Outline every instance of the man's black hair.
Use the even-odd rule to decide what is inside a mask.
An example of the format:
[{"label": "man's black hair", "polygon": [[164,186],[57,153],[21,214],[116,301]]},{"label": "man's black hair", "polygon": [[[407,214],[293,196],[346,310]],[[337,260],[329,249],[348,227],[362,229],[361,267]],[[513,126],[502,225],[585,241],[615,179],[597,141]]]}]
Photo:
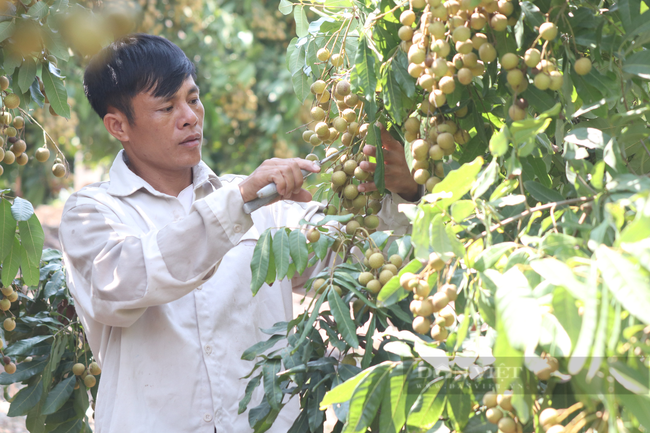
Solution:
[{"label": "man's black hair", "polygon": [[189,76],[196,78],[195,67],[180,48],[171,42],[161,37],[144,34],[131,34],[117,40],[102,50],[92,58],[84,74],[84,85],[85,93],[92,107],[103,120],[110,106],[124,113],[131,125],[134,121],[134,114],[131,99],[141,92],[151,92],[153,96],[166,98],[175,94]]}]

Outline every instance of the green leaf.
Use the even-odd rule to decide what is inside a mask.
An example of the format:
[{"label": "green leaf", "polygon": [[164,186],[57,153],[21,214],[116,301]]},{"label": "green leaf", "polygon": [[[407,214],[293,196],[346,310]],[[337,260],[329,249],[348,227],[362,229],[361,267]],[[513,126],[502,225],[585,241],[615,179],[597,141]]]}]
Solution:
[{"label": "green leaf", "polygon": [[280,0],[279,8],[280,12],[284,15],[289,15],[292,11],[293,7],[292,3],[288,0]]},{"label": "green leaf", "polygon": [[504,125],[499,132],[497,132],[490,137],[489,148],[493,156],[497,157],[505,155],[509,147],[509,141],[508,137],[509,133],[506,125]]},{"label": "green leaf", "polygon": [[513,348],[524,352],[528,349],[533,349],[538,344],[541,324],[541,315],[536,301],[533,297],[531,288],[525,276],[516,266],[501,275],[495,272],[489,275],[497,285],[497,290],[495,296],[498,321],[502,321],[510,344]]},{"label": "green leaf", "polygon": [[451,242],[449,238],[445,229],[445,225],[443,221],[443,216],[437,213],[431,221],[429,228],[430,244],[434,251],[440,254],[451,252],[452,250]]},{"label": "green leaf", "polygon": [[384,105],[397,124],[401,124],[403,120],[402,107],[402,101],[405,97],[403,92],[391,67],[387,69],[385,80],[385,83],[382,88],[384,97]]},{"label": "green leaf", "polygon": [[295,344],[296,347],[303,341],[312,330],[314,323],[319,315],[320,308],[327,297],[325,293],[319,296],[314,305],[312,312],[305,323],[303,331],[300,336],[298,340]]},{"label": "green leaf", "polygon": [[266,229],[261,235],[255,247],[251,264],[252,279],[251,280],[251,289],[254,295],[256,294],[264,283],[269,269],[270,257],[272,253],[272,238],[270,229]]},{"label": "green leaf", "polygon": [[277,280],[281,280],[285,278],[289,267],[290,257],[289,237],[284,229],[279,229],[276,233],[273,240],[273,249],[275,261],[275,267],[277,275]]},{"label": "green leaf", "polygon": [[269,359],[263,364],[262,370],[265,395],[272,409],[279,410],[282,399],[282,391],[280,388],[279,380],[277,375],[281,369],[281,361],[278,359]]},{"label": "green leaf", "polygon": [[481,273],[495,265],[503,255],[510,250],[518,247],[518,244],[511,242],[504,242],[490,246],[479,254],[476,259],[473,267]]},{"label": "green leaf", "polygon": [[[590,284],[591,281],[585,285],[587,296],[584,302],[584,311],[582,317],[582,324],[577,342],[568,365],[568,370],[569,374],[577,374],[582,368],[587,361],[596,331],[598,313],[597,309],[598,303],[596,283]],[[594,273],[592,268],[592,274]]]},{"label": "green leaf", "polygon": [[12,215],[11,208],[11,203],[3,197],[0,202],[0,261],[3,261],[7,256],[13,246],[16,230],[16,221]]},{"label": "green leaf", "polygon": [[603,149],[611,137],[598,129],[589,127],[574,128],[564,137],[564,141],[569,142],[592,149]]},{"label": "green leaf", "polygon": [[387,390],[384,394],[384,398],[380,410],[380,432],[399,433],[406,422],[407,409],[406,405],[407,401],[409,384],[407,379],[416,364],[412,363],[404,363],[398,365],[391,371]]},{"label": "green leaf", "polygon": [[60,59],[67,62],[70,56],[67,47],[60,34],[44,26],[42,33],[42,37],[45,45],[49,53]]},{"label": "green leaf", "polygon": [[84,427],[84,419],[74,419],[61,424],[49,433],[80,433]]},{"label": "green leaf", "polygon": [[36,385],[31,385],[20,390],[15,396],[8,411],[7,416],[12,417],[26,415],[28,411],[38,404],[41,398],[43,391],[43,384],[40,379]]},{"label": "green leaf", "polygon": [[557,286],[562,286],[569,290],[573,297],[582,300],[586,299],[587,293],[583,283],[578,280],[570,267],[561,261],[551,257],[532,261],[530,265],[533,269],[536,272],[551,283]]},{"label": "green leaf", "polygon": [[451,171],[444,179],[435,186],[431,194],[427,195],[423,198],[426,202],[427,197],[436,197],[437,194],[446,193],[452,196],[441,198],[435,201],[435,206],[440,209],[445,209],[450,205],[460,199],[469,192],[481,169],[483,162],[483,157],[477,157],[474,161],[462,165],[459,169]]},{"label": "green leaf", "polygon": [[308,252],[306,236],[298,229],[292,231],[289,236],[290,254],[294,264],[296,265],[296,272],[301,275],[306,268],[308,261]]},{"label": "green leaf", "polygon": [[337,325],[337,329],[345,341],[351,346],[356,349],[359,345],[358,338],[356,334],[356,326],[350,316],[350,312],[348,307],[342,300],[335,290],[330,290],[328,294],[328,300],[330,308]]},{"label": "green leaf", "polygon": [[48,394],[42,410],[42,414],[47,415],[55,413],[58,410],[66,403],[72,394],[76,381],[76,376],[72,375],[58,383]]},{"label": "green leaf", "polygon": [[32,204],[27,200],[23,199],[19,197],[16,197],[12,206],[11,207],[11,211],[13,218],[17,221],[28,221],[34,214],[34,209]]},{"label": "green leaf", "polygon": [[282,335],[272,335],[268,340],[259,342],[245,350],[241,357],[241,359],[248,361],[254,361],[255,357],[263,353],[275,345],[281,339],[286,338]]},{"label": "green leaf", "polygon": [[554,314],[547,313],[542,316],[542,322],[540,336],[540,345],[545,351],[553,356],[567,358],[570,356],[572,348],[572,342],[570,337],[567,332],[562,326]]},{"label": "green leaf", "polygon": [[44,242],[44,233],[41,225],[36,215],[34,214],[26,221],[19,221],[18,224],[21,240],[21,244],[25,250],[30,263],[38,268],[43,250]]},{"label": "green leaf", "polygon": [[58,77],[58,71],[52,63],[47,62],[42,65],[42,79],[44,86],[50,105],[55,112],[57,114],[68,119],[70,118],[70,108],[67,102],[67,91],[62,79]]},{"label": "green leaf", "polygon": [[15,29],[15,25],[13,21],[5,21],[0,23],[0,42],[1,42],[13,35]]},{"label": "green leaf", "polygon": [[406,423],[410,427],[418,427],[426,431],[432,427],[438,420],[444,409],[446,400],[446,396],[438,397],[439,392],[445,383],[444,379],[439,378],[427,384],[418,397],[410,409]]},{"label": "green leaf", "polygon": [[[356,86],[362,91],[366,101],[366,106],[364,110],[367,114],[369,123],[373,126],[376,114],[375,101],[375,93],[377,86],[377,80],[375,72],[375,55],[368,45],[367,36],[363,36],[359,41],[358,49],[356,54],[354,71],[351,79]],[[379,133],[375,136],[379,139]]]},{"label": "green leaf", "polygon": [[261,373],[251,379],[246,385],[245,394],[241,401],[239,403],[238,414],[242,414],[246,409],[251,400],[253,391],[260,385],[261,379]]},{"label": "green leaf", "polygon": [[45,17],[49,13],[49,9],[48,5],[44,2],[38,2],[34,4],[34,5],[30,7],[28,11],[28,15],[38,20],[39,20]]},{"label": "green leaf", "polygon": [[33,58],[28,56],[23,63],[19,70],[18,75],[18,87],[22,93],[28,92],[30,87],[34,80],[36,76],[36,64]]},{"label": "green leaf", "polygon": [[5,372],[0,374],[0,385],[7,385],[18,382],[24,381],[42,372],[45,368],[48,362],[48,357],[44,356],[43,357],[35,358],[30,362],[24,362],[18,363],[17,368],[15,373],[11,375]]},{"label": "green leaf", "polygon": [[595,256],[597,260],[597,264],[603,279],[614,296],[630,313],[646,324],[650,324],[650,278],[647,273],[640,269],[616,251],[604,245],[600,245],[595,252]]},{"label": "green leaf", "polygon": [[364,378],[355,389],[350,402],[349,414],[347,422],[342,433],[361,432],[365,432],[370,425],[377,414],[392,370],[392,365],[386,364],[379,364],[370,375]]},{"label": "green leaf", "polygon": [[29,259],[28,254],[24,247],[19,250],[21,255],[20,260],[21,273],[23,280],[24,284],[28,286],[38,286],[40,273],[39,272],[39,265],[32,263]]},{"label": "green leaf", "polygon": [[346,402],[350,400],[358,384],[363,380],[379,366],[379,365],[364,370],[352,378],[342,383],[328,391],[323,399],[320,403],[320,409],[324,410],[329,406],[333,404]]},{"label": "green leaf", "polygon": [[533,181],[525,181],[524,184],[525,189],[531,194],[533,198],[543,203],[547,203],[558,202],[565,200],[563,195],[556,191],[546,187],[540,183]]},{"label": "green leaf", "polygon": [[[473,198],[478,198],[488,191],[489,188],[497,181],[498,177],[498,167],[497,158],[495,157],[480,175],[477,180],[473,185],[471,190],[471,194]],[[459,221],[455,216],[456,221]],[[452,211],[453,213],[453,206]]]},{"label": "green leaf", "polygon": [[19,355],[26,356],[30,354],[33,348],[44,341],[48,339],[53,338],[53,335],[41,335],[17,341],[11,344],[4,352],[5,355],[10,356],[14,356]]},{"label": "green leaf", "polygon": [[294,9],[294,17],[296,25],[296,33],[298,37],[303,37],[308,35],[309,26],[309,22],[307,18],[306,14],[304,10],[305,6],[301,5],[300,6],[296,5]]},{"label": "green leaf", "polygon": [[636,75],[644,79],[650,79],[650,51],[646,50],[641,50],[643,51],[636,52],[625,58],[622,69],[625,72]]},{"label": "green leaf", "polygon": [[528,1],[522,1],[521,4],[521,8],[524,13],[526,20],[524,21],[532,27],[538,27],[546,21],[545,17],[537,6],[532,3]]},{"label": "green leaf", "polygon": [[17,274],[21,263],[22,252],[23,248],[18,240],[18,238],[14,237],[12,249],[10,251],[3,261],[2,270],[2,283],[5,287],[11,285]]},{"label": "green leaf", "polygon": [[301,68],[292,74],[292,81],[293,89],[298,99],[302,102],[309,96],[310,92],[310,84],[309,79],[306,75]]}]

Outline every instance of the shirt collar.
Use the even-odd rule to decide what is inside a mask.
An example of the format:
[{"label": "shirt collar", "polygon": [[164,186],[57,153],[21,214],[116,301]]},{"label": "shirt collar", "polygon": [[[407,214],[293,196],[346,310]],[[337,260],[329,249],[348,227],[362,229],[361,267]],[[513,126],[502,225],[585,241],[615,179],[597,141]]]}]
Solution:
[{"label": "shirt collar", "polygon": [[[124,150],[120,150],[117,155],[113,163],[109,172],[110,181],[107,192],[114,196],[128,196],[143,188],[152,194],[158,196],[167,196],[167,194],[162,193],[154,189],[150,184],[130,170],[124,160]],[[222,185],[217,175],[201,160],[197,165],[192,168],[194,189],[201,187],[209,182],[215,189],[219,189]]]}]

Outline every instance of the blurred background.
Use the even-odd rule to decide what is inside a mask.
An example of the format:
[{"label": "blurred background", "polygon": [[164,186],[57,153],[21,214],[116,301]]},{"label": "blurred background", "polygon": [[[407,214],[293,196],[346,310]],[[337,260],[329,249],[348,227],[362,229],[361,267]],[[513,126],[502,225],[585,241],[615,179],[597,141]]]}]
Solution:
[{"label": "blurred background", "polygon": [[[41,164],[9,165],[0,179],[2,188],[9,188],[35,205],[53,204],[58,208],[71,192],[86,184],[105,178],[113,158],[121,145],[106,132],[100,119],[92,110],[83,93],[82,76],[89,57],[117,36],[136,31],[163,36],[180,46],[197,67],[201,96],[206,112],[203,155],[205,162],[217,173],[249,174],[262,160],[272,157],[304,156],[311,148],[300,139],[301,130],[286,134],[307,121],[308,111],[295,96],[285,61],[287,47],[295,33],[294,17],[280,14],[276,0],[114,0],[94,1],[54,0],[47,18],[49,27],[58,31],[64,39],[68,58],[65,62],[57,55],[56,63],[64,76],[71,109],[71,119],[54,116],[47,110],[31,104],[32,114],[58,143],[70,165],[71,174],[64,178],[57,178]],[[43,132],[34,125],[27,125],[25,139],[28,149],[43,145]],[[49,226],[58,212],[40,209],[39,214]],[[65,4],[65,13],[55,14],[51,12],[58,1]],[[12,2],[4,2],[3,7],[11,7]]]}]

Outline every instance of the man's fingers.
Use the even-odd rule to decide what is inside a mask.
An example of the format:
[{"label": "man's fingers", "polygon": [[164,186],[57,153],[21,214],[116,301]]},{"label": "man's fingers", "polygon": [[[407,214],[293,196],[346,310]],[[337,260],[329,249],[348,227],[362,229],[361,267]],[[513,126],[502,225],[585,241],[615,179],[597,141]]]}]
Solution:
[{"label": "man's fingers", "polygon": [[276,186],[277,191],[280,196],[284,197],[286,193],[287,182],[285,178],[282,173],[283,172],[276,172],[278,173],[274,173],[271,177],[271,180]]},{"label": "man's fingers", "polygon": [[376,156],[376,147],[371,145],[365,145],[363,149],[363,153],[368,156]]},{"label": "man's fingers", "polygon": [[300,189],[297,193],[293,194],[289,199],[297,202],[308,202],[312,200],[312,195],[308,191],[304,189]]},{"label": "man's fingers", "polygon": [[364,182],[366,183],[361,183],[358,187],[359,192],[370,192],[378,190],[374,182]]},{"label": "man's fingers", "polygon": [[305,159],[295,158],[291,160],[297,163],[299,168],[307,170],[316,173],[320,172],[320,166],[317,164],[311,161]]},{"label": "man's fingers", "polygon": [[382,147],[388,150],[393,151],[402,150],[402,146],[400,142],[395,139],[387,130],[383,129],[381,133]]},{"label": "man's fingers", "polygon": [[367,161],[362,161],[359,166],[363,170],[370,173],[374,172],[376,169],[376,165],[375,163],[371,163]]},{"label": "man's fingers", "polygon": [[300,190],[304,179],[300,167],[299,169],[299,164],[295,163],[290,165],[291,170],[291,174],[293,177],[293,186],[292,190],[287,192],[291,192],[296,195]]}]

